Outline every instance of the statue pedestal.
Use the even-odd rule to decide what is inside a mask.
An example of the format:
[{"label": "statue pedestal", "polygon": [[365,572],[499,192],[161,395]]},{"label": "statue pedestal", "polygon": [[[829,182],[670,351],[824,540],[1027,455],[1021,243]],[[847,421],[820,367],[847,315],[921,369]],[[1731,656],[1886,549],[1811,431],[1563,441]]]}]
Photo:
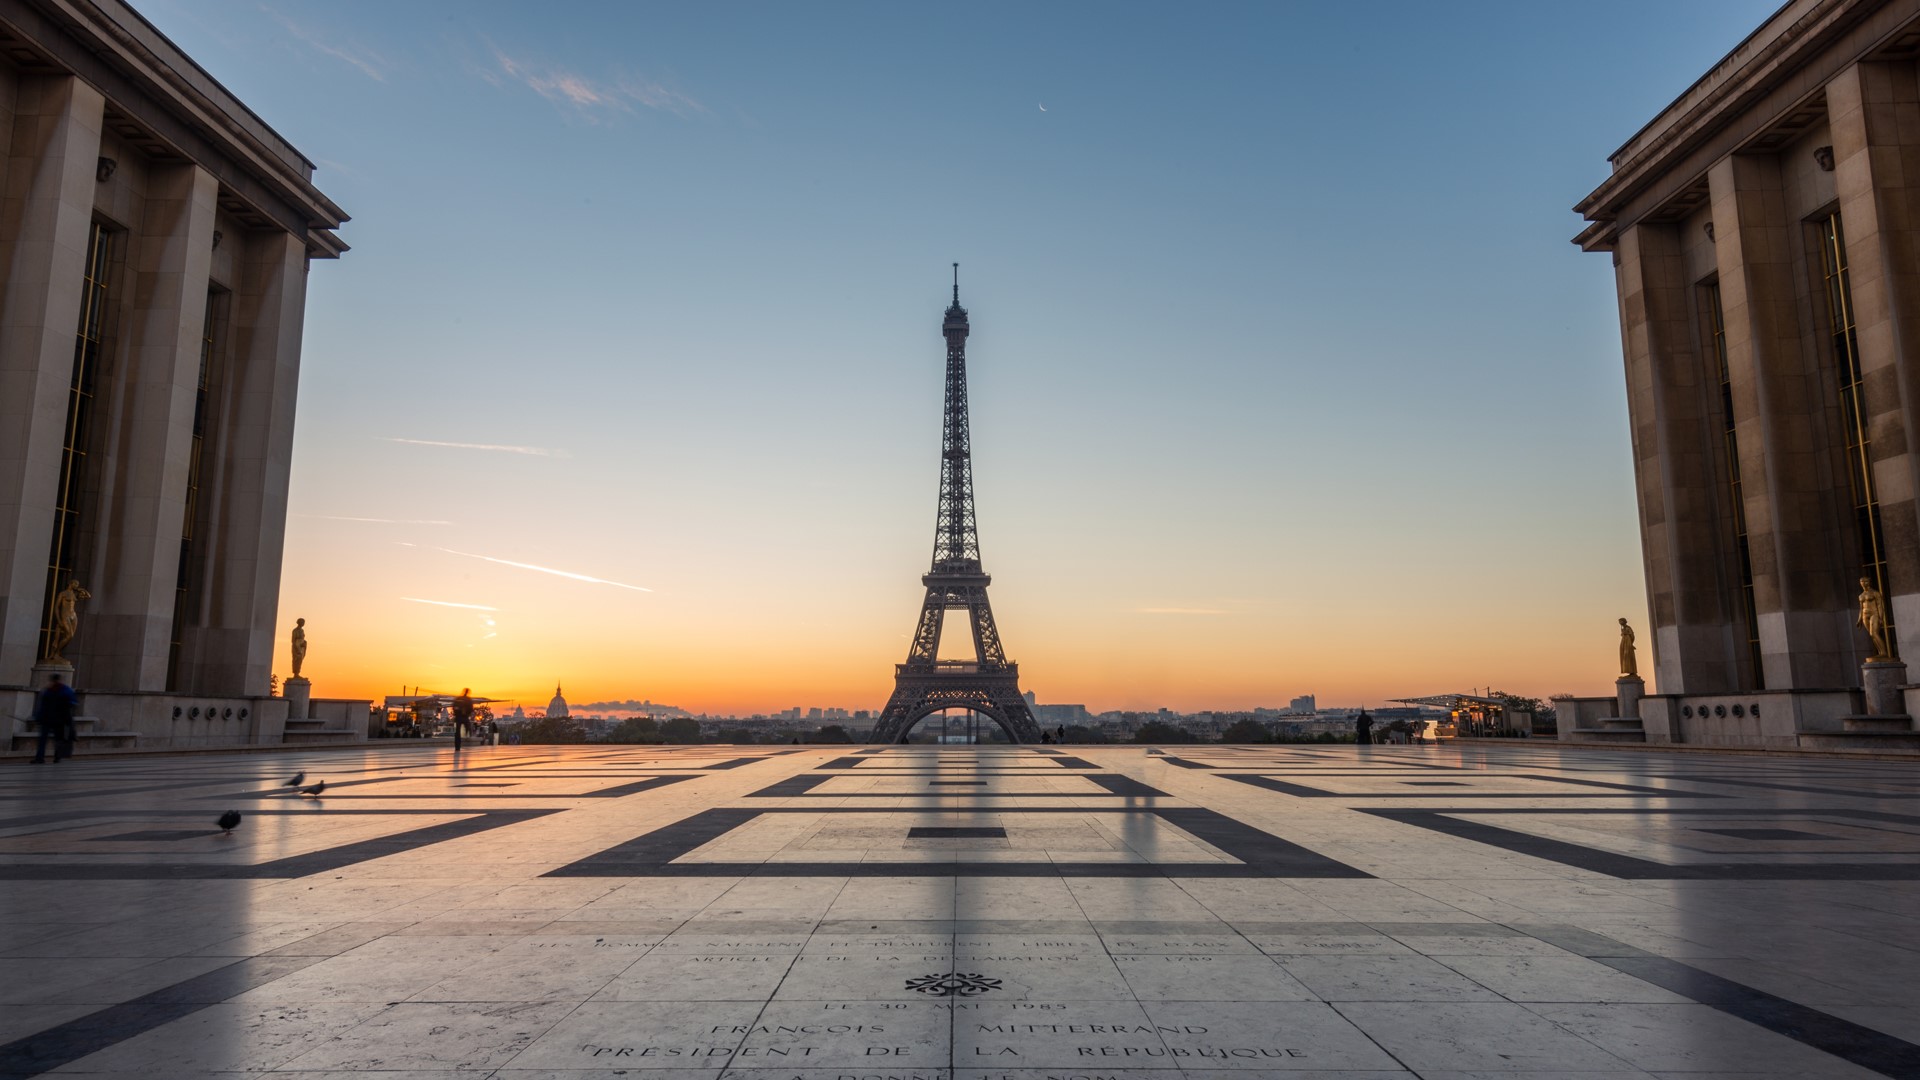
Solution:
[{"label": "statue pedestal", "polygon": [[301,676],[291,676],[282,683],[282,695],[288,702],[288,720],[309,719],[309,706],[311,691],[311,681]]},{"label": "statue pedestal", "polygon": [[73,687],[74,666],[66,661],[43,661],[33,664],[31,671],[31,687],[36,694],[46,686],[51,676],[57,674],[65,685]]},{"label": "statue pedestal", "polygon": [[1640,717],[1640,702],[1645,692],[1644,680],[1636,675],[1626,675],[1618,678],[1616,682],[1616,717],[1624,719],[1633,719]]},{"label": "statue pedestal", "polygon": [[1905,663],[1897,659],[1869,659],[1862,666],[1862,679],[1868,715],[1898,715],[1906,713],[1900,688],[1907,682]]}]

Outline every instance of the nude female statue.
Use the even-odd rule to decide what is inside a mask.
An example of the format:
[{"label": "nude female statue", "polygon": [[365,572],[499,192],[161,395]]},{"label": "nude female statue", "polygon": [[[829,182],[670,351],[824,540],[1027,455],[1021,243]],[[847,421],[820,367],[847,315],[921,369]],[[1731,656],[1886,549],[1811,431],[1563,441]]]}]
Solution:
[{"label": "nude female statue", "polygon": [[1871,659],[1892,659],[1892,653],[1886,638],[1887,618],[1882,594],[1871,584],[1870,579],[1863,577],[1858,580],[1862,590],[1858,599],[1859,611],[1857,622],[1868,634],[1874,647]]},{"label": "nude female statue", "polygon": [[75,580],[70,579],[68,585],[56,594],[53,603],[51,632],[49,637],[46,661],[56,663],[68,663],[60,653],[74,638],[77,632],[78,615],[77,608],[78,601],[91,598],[91,594]]}]

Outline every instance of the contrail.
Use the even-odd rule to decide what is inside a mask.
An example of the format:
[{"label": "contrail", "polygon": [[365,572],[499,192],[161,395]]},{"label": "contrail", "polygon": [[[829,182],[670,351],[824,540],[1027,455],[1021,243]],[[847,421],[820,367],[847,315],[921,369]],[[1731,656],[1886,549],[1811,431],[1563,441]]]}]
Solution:
[{"label": "contrail", "polygon": [[565,458],[571,456],[567,450],[536,447],[498,444],[478,444],[446,441],[424,440],[399,437],[375,437],[383,441],[402,444],[513,453],[536,456]]},{"label": "contrail", "polygon": [[493,612],[499,609],[495,607],[486,605],[451,602],[403,596],[399,598],[406,601],[432,605]]},{"label": "contrail", "polygon": [[313,519],[364,523],[374,523],[408,525],[448,526],[454,524],[452,521],[434,519],[414,520],[311,514],[297,514],[293,516]]},{"label": "contrail", "polygon": [[643,587],[566,571],[450,549],[438,548],[442,552],[547,574],[589,583],[604,584],[641,592],[653,592],[650,588]]}]

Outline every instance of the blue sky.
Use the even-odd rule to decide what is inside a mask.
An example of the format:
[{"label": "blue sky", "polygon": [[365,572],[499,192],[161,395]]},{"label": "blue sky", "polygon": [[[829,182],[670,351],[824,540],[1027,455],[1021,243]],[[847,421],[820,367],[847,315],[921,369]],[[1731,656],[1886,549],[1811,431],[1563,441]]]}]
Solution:
[{"label": "blue sky", "polygon": [[[1574,248],[1572,204],[1605,177],[1606,156],[1771,13],[1768,3],[1091,5],[568,5],[152,1],[140,10],[319,165],[316,181],[350,213],[345,260],[313,266],[283,613],[332,638],[353,691],[460,681],[529,697],[563,676],[591,697],[643,697],[720,710],[880,703],[916,610],[934,514],[941,370],[938,322],[954,260],[973,319],[973,415],[983,547],[1008,648],[1043,701],[1242,708],[1312,691],[1338,702],[1495,685],[1526,693],[1600,692],[1610,680],[1614,617],[1645,618],[1611,266]],[[541,574],[452,552],[567,570],[651,593]]]}]

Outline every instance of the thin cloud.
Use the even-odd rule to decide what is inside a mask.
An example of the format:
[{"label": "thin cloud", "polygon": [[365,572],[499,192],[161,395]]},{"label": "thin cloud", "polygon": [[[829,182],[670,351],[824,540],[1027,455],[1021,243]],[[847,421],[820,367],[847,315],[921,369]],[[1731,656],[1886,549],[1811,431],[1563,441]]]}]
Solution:
[{"label": "thin cloud", "polygon": [[1228,610],[1205,608],[1150,608],[1137,608],[1136,613],[1154,615],[1199,616],[1215,616],[1231,614]]},{"label": "thin cloud", "polygon": [[415,439],[400,437],[374,437],[380,440],[400,444],[511,453],[533,456],[564,458],[571,458],[571,453],[563,449],[497,444],[480,444],[459,442]]},{"label": "thin cloud", "polygon": [[416,526],[450,526],[455,523],[447,520],[429,519],[393,519],[366,517],[309,514],[301,513],[293,516],[310,519],[362,523],[371,523]]},{"label": "thin cloud", "polygon": [[398,599],[410,602],[446,607],[493,612],[498,611],[497,607],[485,605],[444,601],[403,596]]},{"label": "thin cloud", "polygon": [[537,65],[511,57],[496,47],[490,46],[498,70],[482,72],[483,78],[497,86],[509,80],[521,84],[547,100],[590,116],[614,113],[632,113],[636,106],[682,116],[709,111],[699,102],[654,80],[632,75],[622,75],[609,81],[594,78],[561,68]]},{"label": "thin cloud", "polygon": [[318,52],[353,66],[368,77],[382,83],[387,82],[386,73],[393,65],[378,53],[357,45],[335,45],[275,9],[263,5],[263,9],[281,25],[293,37]]},{"label": "thin cloud", "polygon": [[595,577],[588,575],[472,553],[443,548],[436,548],[441,552],[546,574],[589,583],[608,585],[639,592],[653,592],[650,588],[643,587]]}]

